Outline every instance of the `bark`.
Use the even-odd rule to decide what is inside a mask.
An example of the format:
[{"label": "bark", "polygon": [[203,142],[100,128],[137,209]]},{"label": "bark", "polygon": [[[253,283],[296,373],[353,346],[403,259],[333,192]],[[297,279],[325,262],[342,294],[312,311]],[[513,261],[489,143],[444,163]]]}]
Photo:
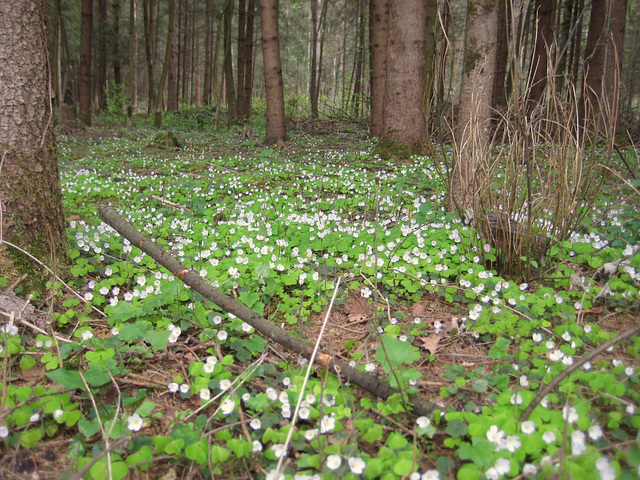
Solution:
[{"label": "bark", "polygon": [[137,52],[136,21],[137,10],[136,7],[136,0],[130,0],[129,19],[129,62],[128,83],[129,89],[128,93],[127,122],[131,126],[133,114],[137,106],[137,61],[136,50]]},{"label": "bark", "polygon": [[[54,130],[53,106],[50,97],[47,49],[46,14],[45,1],[15,0],[11,2],[0,2],[0,70],[2,77],[0,84],[0,152],[2,171],[0,178],[0,214],[2,224],[0,228],[0,245],[4,241],[20,247],[49,265],[65,264],[67,247]],[[32,272],[34,264],[15,249],[0,249],[0,262],[3,266],[3,273],[9,275],[17,269],[18,273]]]},{"label": "bark", "polygon": [[155,110],[155,84],[154,77],[153,58],[151,46],[151,24],[152,0],[143,0],[143,13],[144,27],[145,49],[148,79],[148,114]]},{"label": "bark", "polygon": [[461,215],[479,203],[478,192],[484,181],[479,175],[479,161],[487,150],[490,139],[490,124],[492,116],[491,101],[492,97],[493,75],[495,66],[496,44],[498,24],[498,2],[494,0],[468,0],[465,28],[463,71],[458,109],[457,115],[455,119],[454,142],[456,150],[456,164],[452,175],[448,200],[449,209],[457,209]]},{"label": "bark", "polygon": [[212,85],[212,62],[213,54],[212,50],[213,38],[213,27],[214,23],[213,18],[213,0],[206,0],[205,13],[205,50],[204,73],[203,102],[205,105],[209,105],[211,101]]},{"label": "bark", "polygon": [[309,93],[310,98],[311,114],[312,118],[318,118],[318,91],[317,87],[318,79],[317,75],[318,39],[318,0],[311,0],[311,46],[310,44],[311,55]]},{"label": "bark", "polygon": [[[168,68],[167,91],[167,111],[174,111],[178,109],[178,44],[177,40],[180,36],[177,28],[178,22],[177,16],[174,14],[172,18],[174,24],[168,29],[172,32],[172,36],[168,45],[170,45],[170,59]],[[180,10],[180,16],[186,16],[184,5]],[[183,58],[187,56],[183,53]],[[183,50],[184,48],[184,40],[183,42]],[[183,79],[183,85],[185,83]]]},{"label": "bark", "polygon": [[97,17],[97,33],[96,37],[97,41],[97,69],[96,82],[98,102],[98,111],[102,111],[106,109],[107,101],[106,95],[107,83],[107,33],[108,29],[107,20],[107,0],[98,0]]},{"label": "bark", "polygon": [[235,108],[236,100],[235,85],[233,73],[232,50],[232,19],[234,0],[226,0],[223,16],[223,30],[224,46],[223,69],[227,108],[228,114],[228,119],[230,123],[234,121],[235,117]]},{"label": "bark", "polygon": [[626,19],[627,0],[607,0],[600,2],[593,2],[592,7],[585,53],[584,72],[584,86],[582,99],[580,103],[582,124],[588,130],[608,140],[613,140],[616,131],[619,112],[620,83]]},{"label": "bark", "polygon": [[54,28],[53,33],[53,47],[52,51],[53,55],[52,63],[53,69],[53,90],[59,114],[61,110],[63,102],[62,87],[62,63],[61,59],[62,55],[62,9],[61,0],[55,0],[54,3],[53,24]]},{"label": "bark", "polygon": [[286,142],[287,137],[285,119],[284,97],[278,29],[278,0],[260,0],[261,11],[263,59],[267,109],[265,144],[269,145]]},{"label": "bark", "polygon": [[357,16],[357,32],[355,48],[354,63],[354,81],[352,93],[353,114],[357,118],[359,117],[360,111],[362,93],[362,81],[364,65],[365,24],[365,15],[364,0],[358,0],[356,18]]},{"label": "bark", "polygon": [[577,23],[576,28],[576,32],[572,40],[569,56],[571,64],[570,79],[575,90],[578,91],[578,81],[581,63],[582,43],[583,18],[584,2],[586,0],[576,0],[577,4],[576,9],[577,9],[576,18]]},{"label": "bark", "polygon": [[507,81],[507,71],[509,55],[509,27],[511,20],[511,0],[499,0],[498,11],[497,44],[496,64],[493,84],[492,89],[492,100],[491,105],[494,110],[505,110],[507,105],[506,85]]},{"label": "bark", "polygon": [[384,97],[386,73],[386,61],[387,23],[389,4],[388,0],[370,0],[369,5],[370,66],[371,116],[370,137],[380,137],[383,132],[384,121],[383,112]]},{"label": "bark", "polygon": [[81,12],[80,53],[80,74],[78,91],[79,109],[79,118],[85,126],[91,126],[91,95],[92,83],[91,79],[92,59],[92,29],[93,15],[92,0],[82,0]]},{"label": "bark", "polygon": [[113,60],[114,80],[114,85],[121,85],[122,81],[120,43],[120,22],[121,0],[114,0],[112,5],[113,19],[113,37],[111,40],[112,45],[111,54]]},{"label": "bark", "polygon": [[175,0],[168,0],[169,15],[166,46],[165,57],[163,67],[158,87],[157,88],[157,97],[155,103],[155,114],[154,123],[157,128],[161,128],[162,124],[163,98],[164,90],[169,68],[173,41],[174,37],[175,15]]},{"label": "bark", "polygon": [[403,2],[390,2],[388,21],[388,31],[386,47],[386,76],[383,106],[383,128],[378,150],[381,155],[393,158],[408,158],[411,154],[425,154],[427,139],[427,128],[425,115],[426,71],[427,3],[422,0],[412,0]]},{"label": "bark", "polygon": [[[99,210],[100,217],[125,238],[149,255],[157,262],[195,291],[227,312],[241,319],[262,334],[283,346],[310,360],[314,346],[287,332],[229,296],[226,295],[201,278],[195,270],[186,268],[167,252],[138,231],[110,206],[100,205]],[[324,353],[318,353],[315,364],[326,369],[339,376],[342,381],[354,384],[381,398],[385,399],[401,392],[390,387],[388,381],[379,380],[377,377],[351,367],[343,361]],[[427,415],[437,409],[444,408],[422,397],[414,395],[409,397],[415,415]]]},{"label": "bark", "polygon": [[536,22],[534,51],[530,69],[529,80],[528,102],[527,109],[530,113],[537,106],[542,98],[548,79],[548,65],[551,58],[552,46],[554,42],[553,35],[555,20],[556,3],[555,0],[536,0],[535,5],[535,14]]}]

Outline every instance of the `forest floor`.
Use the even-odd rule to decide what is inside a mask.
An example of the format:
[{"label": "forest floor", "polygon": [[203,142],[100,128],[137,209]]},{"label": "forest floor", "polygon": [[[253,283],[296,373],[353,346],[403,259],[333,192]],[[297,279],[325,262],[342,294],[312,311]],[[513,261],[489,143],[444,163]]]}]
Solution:
[{"label": "forest floor", "polygon": [[[84,478],[268,478],[285,449],[285,471],[297,478],[500,478],[549,478],[559,473],[590,478],[594,470],[628,479],[640,473],[640,454],[636,443],[640,422],[640,340],[637,335],[602,353],[565,379],[527,419],[519,416],[544,385],[617,334],[639,325],[640,220],[636,211],[640,198],[612,179],[587,216],[583,230],[555,247],[538,279],[512,278],[489,268],[477,231],[444,210],[445,182],[439,175],[447,167],[436,157],[416,157],[397,163],[372,156],[373,143],[359,124],[300,119],[289,122],[291,140],[282,148],[264,148],[260,128],[247,132],[238,126],[214,132],[187,111],[168,118],[181,147],[165,149],[152,142],[157,131],[142,125],[127,129],[105,125],[59,136],[60,171],[70,238],[70,291],[57,284],[48,292],[36,292],[31,304],[54,318],[52,331],[38,333],[22,325],[18,339],[5,335],[5,362],[2,371],[12,387],[3,394],[8,431],[0,451],[0,478],[63,478],[61,472],[90,467]],[[244,322],[211,304],[101,222],[97,207],[108,203],[173,256],[216,287],[284,329],[315,345],[326,314],[330,313],[320,350],[405,392],[385,401],[318,367],[302,392],[306,366],[299,355],[262,336]],[[411,413],[405,393],[416,393],[441,407],[419,418]],[[289,449],[284,446],[299,393],[304,400]],[[18,282],[12,293],[24,299],[28,292]],[[339,277],[342,283],[333,305],[329,300]]]}]

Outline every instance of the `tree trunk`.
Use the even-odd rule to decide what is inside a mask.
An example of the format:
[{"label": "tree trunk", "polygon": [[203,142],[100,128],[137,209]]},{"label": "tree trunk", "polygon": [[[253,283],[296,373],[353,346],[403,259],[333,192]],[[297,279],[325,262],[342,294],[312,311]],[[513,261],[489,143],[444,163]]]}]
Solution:
[{"label": "tree trunk", "polygon": [[53,57],[52,61],[53,71],[53,93],[54,93],[59,115],[61,115],[61,111],[63,103],[62,86],[62,63],[61,59],[62,55],[62,9],[61,0],[55,0],[54,3],[53,23],[54,27],[53,34]]},{"label": "tree trunk", "polygon": [[363,94],[362,89],[362,81],[364,65],[365,32],[366,32],[365,23],[365,13],[364,0],[358,0],[357,5],[357,31],[354,56],[354,81],[352,93],[352,97],[353,113],[356,119],[360,116],[361,99]]},{"label": "tree trunk", "polygon": [[383,107],[383,129],[380,142],[375,149],[384,157],[400,159],[405,159],[414,154],[425,154],[427,138],[427,128],[425,116],[426,70],[427,4],[424,0],[408,0],[404,2],[390,2],[386,51],[386,77]]},{"label": "tree trunk", "polygon": [[[0,85],[0,153],[2,160],[2,174],[0,178],[0,202],[3,217],[0,244],[5,241],[25,250],[57,271],[56,264],[66,264],[67,245],[58,167],[52,105],[50,95],[47,50],[47,34],[45,25],[46,9],[44,1],[14,0],[10,2],[0,2],[0,67],[2,78]],[[16,250],[3,247],[0,251],[0,261],[5,275],[26,273],[33,270],[33,263]]]},{"label": "tree trunk", "polygon": [[509,53],[509,38],[510,26],[512,17],[511,12],[511,0],[499,0],[498,11],[497,49],[494,79],[492,89],[492,99],[491,104],[493,110],[505,110],[507,105],[506,84]]},{"label": "tree trunk", "polygon": [[283,86],[278,29],[278,0],[260,0],[261,11],[263,59],[267,109],[266,130],[265,144],[270,145],[286,142],[287,137],[286,130]]},{"label": "tree trunk", "polygon": [[83,122],[84,126],[91,126],[91,95],[92,83],[91,79],[92,61],[92,29],[93,15],[92,0],[82,0],[81,13],[80,55],[80,73],[78,93],[79,99],[79,119]]},{"label": "tree trunk", "polygon": [[542,98],[548,79],[548,65],[551,59],[552,47],[554,41],[553,34],[555,20],[556,4],[555,0],[536,0],[535,5],[535,16],[536,20],[535,39],[535,43],[529,76],[529,85],[527,110],[530,112],[535,108]]},{"label": "tree trunk", "polygon": [[[170,59],[168,69],[167,92],[167,111],[174,111],[178,109],[178,42],[175,40],[180,37],[177,27],[177,16],[174,14],[172,18],[173,22],[172,26],[168,29],[172,32],[172,38],[168,40],[170,47]],[[180,8],[180,16],[186,17],[185,8]],[[187,56],[183,54],[183,59]],[[184,50],[184,40],[183,43],[182,41]],[[185,83],[183,79],[183,85]]]},{"label": "tree trunk", "polygon": [[223,26],[224,30],[223,34],[224,42],[223,72],[224,76],[224,84],[226,95],[226,99],[228,115],[228,120],[231,124],[235,118],[235,108],[236,98],[233,73],[232,50],[232,20],[234,0],[226,0],[223,16]]},{"label": "tree trunk", "polygon": [[174,36],[175,16],[175,0],[168,0],[169,15],[165,56],[163,67],[158,87],[157,88],[157,97],[155,103],[155,113],[154,124],[157,128],[161,128],[162,124],[162,114],[164,106],[163,101],[164,89],[168,74]]},{"label": "tree trunk", "polygon": [[601,137],[611,141],[614,137],[616,131],[619,112],[619,84],[622,62],[622,57],[626,19],[627,0],[608,0],[600,2],[593,2],[592,7],[585,53],[584,72],[584,88],[579,106],[581,110],[582,125],[590,131]]},{"label": "tree trunk", "polygon": [[212,49],[213,43],[213,27],[214,23],[213,8],[213,0],[206,0],[205,15],[205,50],[204,73],[203,100],[204,105],[208,105],[211,103],[212,83],[212,72],[213,68],[212,63],[213,53]]},{"label": "tree trunk", "polygon": [[493,75],[495,66],[496,44],[498,25],[498,3],[494,0],[468,0],[465,28],[463,71],[457,116],[455,120],[454,141],[456,152],[456,164],[452,175],[448,201],[449,209],[456,208],[461,215],[478,204],[478,188],[483,182],[478,173],[479,162],[487,152],[490,139],[490,123],[492,116],[491,103],[492,95]]},{"label": "tree trunk", "polygon": [[309,93],[312,118],[318,118],[318,95],[317,84],[318,80],[317,75],[318,37],[318,0],[311,0],[311,38],[310,51],[311,57],[310,72]]},{"label": "tree trunk", "polygon": [[238,29],[237,82],[236,116],[240,119],[248,119],[251,115],[252,78],[253,56],[253,26],[255,11],[255,0],[239,0],[239,7]]},{"label": "tree trunk", "polygon": [[143,0],[143,17],[144,27],[145,49],[148,79],[148,114],[150,115],[155,109],[154,100],[155,102],[155,87],[153,63],[153,59],[151,45],[151,18],[152,7],[151,0]]},{"label": "tree trunk", "polygon": [[97,68],[96,81],[98,104],[98,112],[105,111],[107,103],[106,93],[107,85],[107,0],[98,0],[97,19]]},{"label": "tree trunk", "polygon": [[113,33],[111,55],[113,60],[114,80],[114,85],[120,86],[122,82],[120,44],[120,22],[121,0],[113,0],[112,10],[113,14]]},{"label": "tree trunk", "polygon": [[128,95],[127,118],[127,124],[131,126],[133,114],[137,106],[137,59],[136,55],[137,45],[136,32],[135,28],[136,24],[136,0],[130,0],[129,21],[129,60],[128,83],[129,88]]},{"label": "tree trunk", "polygon": [[386,49],[388,30],[389,0],[369,0],[369,6],[370,68],[371,114],[370,137],[381,137],[383,133],[384,121],[383,111],[386,71]]}]

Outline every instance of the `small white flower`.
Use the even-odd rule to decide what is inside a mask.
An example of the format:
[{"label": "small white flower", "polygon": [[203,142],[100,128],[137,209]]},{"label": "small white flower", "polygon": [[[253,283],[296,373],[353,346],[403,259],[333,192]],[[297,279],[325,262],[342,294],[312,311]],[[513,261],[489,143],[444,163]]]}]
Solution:
[{"label": "small white flower", "polygon": [[65,412],[61,409],[56,409],[53,415],[55,419],[58,419],[62,417],[64,413]]},{"label": "small white flower", "polygon": [[541,334],[539,333],[535,333],[532,335],[532,339],[537,343],[539,343],[541,342],[543,338]]},{"label": "small white flower", "polygon": [[221,342],[225,341],[228,337],[228,333],[226,331],[222,330],[217,333],[217,337],[220,342]]},{"label": "small white flower", "polygon": [[334,430],[336,423],[335,417],[328,415],[324,415],[321,420],[320,423],[320,433],[326,433],[331,431]]},{"label": "small white flower", "polygon": [[304,436],[307,441],[310,441],[314,439],[316,435],[318,435],[319,432],[318,429],[310,429],[306,431]]},{"label": "small white flower", "polygon": [[9,431],[8,427],[4,426],[0,426],[0,438],[7,438],[9,435]]},{"label": "small white flower", "polygon": [[258,440],[254,440],[253,443],[252,452],[261,452],[263,449],[262,443]]},{"label": "small white flower", "polygon": [[175,382],[170,382],[172,383],[168,384],[168,390],[171,392],[169,393],[174,393],[178,392],[179,388],[179,385]]},{"label": "small white flower", "polygon": [[307,420],[310,416],[311,412],[309,408],[307,407],[301,407],[299,411],[299,417],[303,420]]},{"label": "small white flower", "polygon": [[522,375],[520,378],[520,383],[521,387],[525,388],[529,386],[529,382],[527,377],[526,375]]},{"label": "small white flower", "polygon": [[221,391],[225,391],[229,389],[231,386],[231,381],[228,379],[221,379],[219,384]]},{"label": "small white flower", "polygon": [[537,468],[532,464],[525,464],[523,468],[522,473],[524,475],[535,475],[537,472]]},{"label": "small white flower", "polygon": [[335,470],[339,468],[342,462],[341,457],[338,455],[329,455],[327,458],[326,463],[327,467],[331,470]]},{"label": "small white flower", "polygon": [[554,443],[556,441],[556,437],[555,433],[551,431],[546,431],[548,432],[544,432],[542,436],[543,441],[544,441],[548,444]]},{"label": "small white flower", "polygon": [[348,464],[350,469],[352,473],[356,475],[360,475],[363,473],[366,466],[365,462],[360,458],[358,457],[350,457],[348,460]]},{"label": "small white flower", "polygon": [[235,401],[229,398],[228,398],[222,403],[221,408],[221,410],[223,414],[224,415],[228,415],[232,413],[234,411],[235,407]]},{"label": "small white flower", "polygon": [[499,475],[504,475],[508,473],[510,469],[510,461],[504,458],[498,458],[494,466]]},{"label": "small white flower", "polygon": [[596,440],[603,436],[603,432],[601,427],[598,425],[592,425],[588,430],[588,434],[591,439],[595,441]]},{"label": "small white flower", "polygon": [[120,333],[118,328],[117,327],[113,327],[111,330],[112,337],[113,336],[118,336],[119,334]]},{"label": "small white flower", "polygon": [[368,287],[366,287],[361,290],[361,296],[364,298],[368,298],[371,296],[372,292]]},{"label": "small white flower", "polygon": [[89,330],[85,330],[82,334],[82,339],[85,340],[85,341],[90,339],[93,338],[93,333]]},{"label": "small white flower", "polygon": [[40,418],[40,415],[37,413],[33,413],[30,418],[30,422],[33,423],[38,422]]},{"label": "small white flower", "polygon": [[521,443],[519,437],[514,435],[509,435],[511,436],[507,436],[505,443],[505,447],[509,452],[514,453],[519,447],[520,449]]},{"label": "small white flower", "polygon": [[188,393],[189,389],[189,386],[185,383],[184,383],[180,385],[179,389],[182,394],[184,394]]},{"label": "small white flower", "polygon": [[486,436],[489,441],[497,445],[503,438],[505,434],[505,433],[498,428],[497,425],[492,425],[487,432]]},{"label": "small white flower", "polygon": [[428,470],[420,476],[420,480],[440,480],[440,475],[438,471],[436,470]]},{"label": "small white flower", "polygon": [[417,418],[416,423],[419,428],[427,428],[431,423],[430,419],[424,416],[420,416],[422,417]]},{"label": "small white flower", "polygon": [[535,430],[535,423],[532,421],[526,421],[522,423],[521,428],[522,432],[528,435],[532,434]]},{"label": "small white flower", "polygon": [[371,372],[375,371],[375,365],[372,363],[368,363],[365,365],[365,369],[366,371],[371,373]]},{"label": "small white flower", "polygon": [[127,428],[132,431],[139,431],[143,425],[143,421],[139,414],[135,413],[134,414],[128,417],[127,420]]},{"label": "small white flower", "polygon": [[578,420],[578,416],[577,411],[575,407],[570,407],[570,408],[567,406],[563,407],[563,418],[570,423],[574,423]]},{"label": "small white flower", "polygon": [[202,401],[208,401],[210,398],[210,390],[206,388],[202,388],[204,389],[201,389],[199,395]]},{"label": "small white flower", "polygon": [[276,458],[280,458],[285,453],[285,449],[283,444],[275,444],[270,447],[273,451]]},{"label": "small white flower", "polygon": [[261,427],[261,422],[259,419],[255,418],[250,423],[250,427],[254,430],[259,430]]},{"label": "small white flower", "polygon": [[510,400],[512,405],[522,405],[523,401],[523,398],[521,394],[520,393],[516,393],[511,396],[511,400]]}]

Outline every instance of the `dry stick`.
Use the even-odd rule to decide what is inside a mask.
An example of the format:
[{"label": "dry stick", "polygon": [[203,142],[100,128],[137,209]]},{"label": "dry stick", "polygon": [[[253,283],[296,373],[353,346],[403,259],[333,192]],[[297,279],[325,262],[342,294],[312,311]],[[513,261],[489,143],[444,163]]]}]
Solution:
[{"label": "dry stick", "polygon": [[[308,359],[312,357],[313,346],[273,324],[260,315],[223,293],[201,278],[194,270],[185,268],[180,262],[137,230],[110,206],[102,205],[98,208],[101,218],[135,246],[139,248],[202,296],[228,312],[241,319],[269,338]],[[351,367],[346,363],[324,353],[319,353],[315,363],[338,375],[346,381],[355,385],[381,398],[386,399],[399,392],[388,384],[369,374]],[[418,415],[427,415],[443,407],[419,396],[413,395],[409,397],[413,405],[412,411]]]},{"label": "dry stick", "polygon": [[559,385],[561,381],[568,377],[569,375],[582,366],[595,358],[610,347],[628,339],[636,334],[640,333],[640,323],[634,327],[627,330],[615,338],[604,343],[599,346],[589,354],[583,357],[578,361],[555,377],[551,382],[544,387],[522,413],[520,417],[520,422],[527,420],[530,414],[545,396]]}]

